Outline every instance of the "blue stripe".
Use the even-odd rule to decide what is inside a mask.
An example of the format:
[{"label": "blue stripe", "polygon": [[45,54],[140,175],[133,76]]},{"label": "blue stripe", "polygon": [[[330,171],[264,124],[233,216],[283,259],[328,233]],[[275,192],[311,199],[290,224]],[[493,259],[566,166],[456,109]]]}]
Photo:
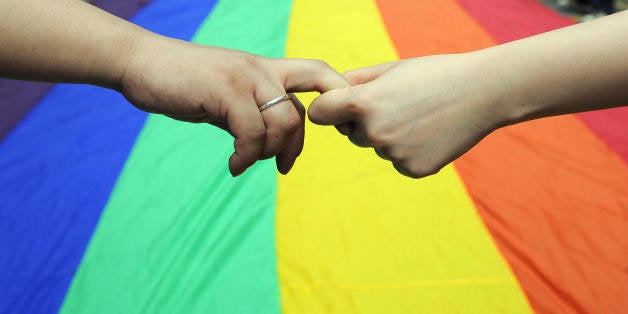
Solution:
[{"label": "blue stripe", "polygon": [[[59,85],[51,90],[0,145],[0,313],[57,313],[119,174],[148,115],[134,108],[115,92],[97,87],[81,85]],[[163,35],[189,40],[217,1],[178,0],[156,0],[139,13],[133,20],[137,24]]]}]

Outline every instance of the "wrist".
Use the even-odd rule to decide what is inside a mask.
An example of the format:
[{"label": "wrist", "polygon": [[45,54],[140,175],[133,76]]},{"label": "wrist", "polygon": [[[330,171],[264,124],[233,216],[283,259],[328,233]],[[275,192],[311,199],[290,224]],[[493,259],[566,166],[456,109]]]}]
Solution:
[{"label": "wrist", "polygon": [[458,54],[460,61],[456,67],[456,75],[457,79],[451,83],[454,88],[452,92],[461,91],[463,100],[471,111],[470,111],[481,124],[487,133],[489,133],[501,127],[516,123],[519,113],[514,110],[511,104],[510,91],[510,83],[501,68],[501,64],[496,64],[494,57],[490,51],[486,50],[480,50],[467,53]]},{"label": "wrist", "polygon": [[125,76],[131,66],[142,52],[144,46],[155,37],[157,36],[139,27],[132,25],[132,29],[127,29],[120,31],[118,35],[114,35],[109,42],[111,49],[107,49],[101,52],[105,54],[99,59],[99,63],[96,67],[95,73],[99,73],[96,77],[96,82],[91,83],[120,91],[122,87]]},{"label": "wrist", "polygon": [[515,70],[517,61],[513,59],[512,55],[503,50],[501,45],[477,51],[470,53],[475,60],[477,67],[477,71],[481,71],[482,75],[484,102],[490,111],[489,115],[496,129],[505,126],[514,124],[535,118],[539,107],[537,100],[530,96],[535,93],[528,93],[528,87],[524,84],[526,71],[521,71]]}]

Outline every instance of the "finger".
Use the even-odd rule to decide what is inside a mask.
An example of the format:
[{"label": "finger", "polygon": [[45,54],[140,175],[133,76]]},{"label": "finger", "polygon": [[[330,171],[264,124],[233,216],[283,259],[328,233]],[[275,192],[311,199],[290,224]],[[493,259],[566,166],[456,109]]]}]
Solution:
[{"label": "finger", "polygon": [[343,75],[348,82],[352,85],[364,84],[372,81],[380,76],[394,66],[397,62],[389,62],[376,65],[353,70],[347,71]]},{"label": "finger", "polygon": [[232,175],[237,176],[244,172],[245,170],[259,160],[264,148],[266,129],[264,122],[254,99],[247,97],[240,97],[233,102],[227,117],[229,131],[235,138],[234,146],[235,151],[231,156],[229,160],[229,168]]},{"label": "finger", "polygon": [[349,140],[354,144],[357,146],[362,147],[368,147],[370,146],[368,142],[365,134],[366,134],[364,130],[360,125],[356,124],[356,126],[354,130],[351,135],[348,136]]},{"label": "finger", "polygon": [[[301,118],[291,99],[287,99],[276,104],[266,109],[261,113],[266,129],[266,134],[263,151],[261,158],[266,159],[275,156],[284,149],[289,140],[297,130],[301,127],[303,123]],[[268,85],[264,87],[257,88],[255,97],[258,105],[262,105],[280,96],[285,94],[285,92],[278,82],[274,87]]]},{"label": "finger", "polygon": [[353,122],[346,122],[341,124],[335,125],[336,129],[343,135],[347,136],[351,135],[354,131],[355,127],[355,123]]},{"label": "finger", "polygon": [[308,110],[308,117],[313,123],[321,125],[338,125],[349,122],[354,121],[359,118],[362,113],[360,105],[353,101],[355,91],[351,88],[343,88],[329,91],[319,96],[313,101]]},{"label": "finger", "polygon": [[301,153],[304,145],[305,121],[304,119],[305,115],[305,109],[301,102],[293,95],[291,95],[296,109],[300,116],[301,124],[299,128],[289,137],[283,150],[277,154],[276,160],[277,168],[281,174],[287,174],[293,166],[296,159]]},{"label": "finger", "polygon": [[316,91],[320,93],[339,88],[348,87],[349,84],[344,77],[326,63],[318,60],[296,59],[272,59],[276,64],[275,69],[282,73],[282,77],[285,89],[290,92],[301,92]]},{"label": "finger", "polygon": [[393,167],[401,174],[408,177],[414,178],[418,178],[418,177],[413,175],[407,170],[402,166],[396,163],[393,163]]},{"label": "finger", "polygon": [[374,148],[375,153],[381,158],[385,160],[391,160],[391,158],[387,156],[386,152],[382,149]]}]

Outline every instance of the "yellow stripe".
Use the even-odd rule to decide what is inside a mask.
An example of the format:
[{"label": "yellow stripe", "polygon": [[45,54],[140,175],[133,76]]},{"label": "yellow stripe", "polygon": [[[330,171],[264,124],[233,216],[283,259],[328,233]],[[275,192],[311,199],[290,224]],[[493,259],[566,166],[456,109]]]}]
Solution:
[{"label": "yellow stripe", "polygon": [[508,284],[512,283],[512,278],[504,277],[499,278],[462,278],[446,280],[417,281],[415,282],[409,281],[403,282],[381,283],[359,284],[339,284],[337,285],[329,283],[316,283],[309,285],[292,285],[286,284],[285,288],[289,290],[299,290],[310,291],[315,289],[326,288],[349,290],[382,289],[398,289],[424,287],[456,286],[465,285],[495,285]]},{"label": "yellow stripe", "polygon": [[[529,308],[513,277],[484,228],[455,170],[449,165],[437,175],[426,179],[412,180],[397,174],[389,163],[378,158],[372,151],[355,147],[330,127],[314,126],[308,123],[305,150],[290,175],[279,177],[277,224],[278,262],[283,312],[288,313],[488,313],[494,312],[527,313]],[[323,59],[340,71],[398,59],[374,2],[361,0],[295,0],[288,35],[287,56]],[[302,96],[303,103],[309,103],[315,95]]]}]

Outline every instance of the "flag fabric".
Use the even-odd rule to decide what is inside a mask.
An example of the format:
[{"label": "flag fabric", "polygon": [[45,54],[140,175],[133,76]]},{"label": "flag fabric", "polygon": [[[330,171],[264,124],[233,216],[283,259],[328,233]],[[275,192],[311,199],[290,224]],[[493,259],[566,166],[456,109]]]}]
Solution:
[{"label": "flag fabric", "polygon": [[[371,151],[353,146],[332,128],[307,124],[305,149],[289,176],[277,175],[273,160],[260,161],[239,178],[231,178],[226,163],[233,149],[231,136],[210,125],[183,123],[137,110],[118,93],[95,86],[33,83],[0,80],[0,313],[599,313],[624,313],[628,307],[628,164],[628,107],[540,119],[500,129],[434,176],[417,180],[403,177]],[[472,51],[574,24],[534,0],[452,0],[430,1],[402,0],[273,0],[213,0],[145,1],[101,0],[93,4],[157,33],[206,45],[238,49],[265,56],[321,59],[341,71],[404,58]],[[307,105],[317,94],[305,93],[298,96]]]}]

